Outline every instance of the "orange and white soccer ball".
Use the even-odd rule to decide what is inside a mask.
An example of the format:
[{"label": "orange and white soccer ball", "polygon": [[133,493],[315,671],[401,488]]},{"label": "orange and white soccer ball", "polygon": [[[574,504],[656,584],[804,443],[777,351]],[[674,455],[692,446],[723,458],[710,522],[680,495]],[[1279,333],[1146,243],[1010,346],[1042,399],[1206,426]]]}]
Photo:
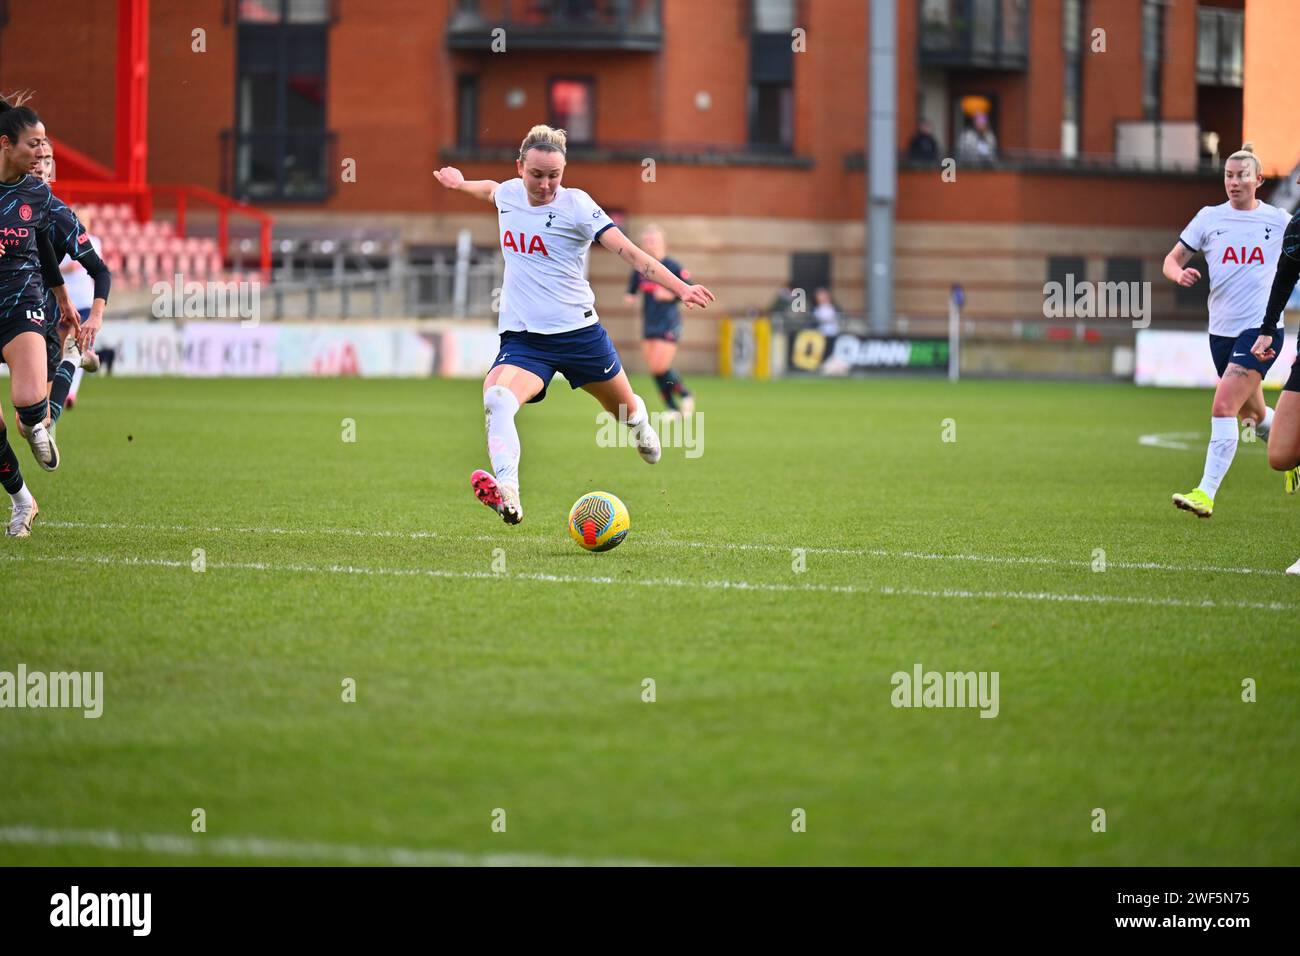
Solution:
[{"label": "orange and white soccer ball", "polygon": [[582,496],[572,507],[569,516],[568,529],[575,542],[588,551],[601,552],[610,550],[622,542],[630,530],[630,518],[626,507],[618,497],[604,491],[595,491]]}]

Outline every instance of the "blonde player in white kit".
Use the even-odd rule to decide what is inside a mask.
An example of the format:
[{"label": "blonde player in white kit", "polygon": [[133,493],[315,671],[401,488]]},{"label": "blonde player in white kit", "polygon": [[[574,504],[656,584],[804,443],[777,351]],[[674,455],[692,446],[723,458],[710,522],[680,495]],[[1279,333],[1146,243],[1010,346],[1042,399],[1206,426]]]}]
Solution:
[{"label": "blonde player in white kit", "polygon": [[704,286],[687,284],[629,240],[586,192],[560,185],[565,168],[566,132],[541,125],[532,128],[521,144],[517,166],[518,178],[502,183],[489,180],[467,182],[456,167],[444,167],[434,173],[441,184],[493,203],[497,209],[505,273],[499,313],[500,351],[484,382],[488,450],[494,474],[477,469],[470,478],[477,498],[512,525],[523,519],[519,490],[520,443],[514,419],[522,404],[541,401],[556,370],[562,373],[573,388],[583,388],[628,427],[641,458],[654,465],[660,458],[660,441],[649,421],[644,401],[633,392],[617,354],[596,313],[593,293],[585,276],[585,259],[591,243],[597,240],[647,278],[671,290],[689,307],[704,307],[715,298]]},{"label": "blonde player in white kit", "polygon": [[1262,381],[1282,347],[1283,333],[1279,326],[1274,339],[1274,356],[1265,362],[1251,352],[1258,338],[1280,252],[1283,233],[1291,217],[1286,212],[1254,198],[1261,183],[1261,166],[1249,142],[1227,159],[1223,178],[1229,202],[1202,208],[1180,236],[1178,243],[1165,258],[1163,273],[1170,280],[1189,288],[1201,278],[1198,270],[1185,268],[1194,253],[1204,253],[1209,272],[1209,333],[1211,351],[1220,380],[1213,398],[1211,432],[1203,476],[1194,491],[1172,495],[1173,505],[1207,519],[1213,514],[1215,496],[1234,458],[1239,439],[1238,420],[1253,423],[1258,436],[1267,441],[1274,411],[1264,401]]}]

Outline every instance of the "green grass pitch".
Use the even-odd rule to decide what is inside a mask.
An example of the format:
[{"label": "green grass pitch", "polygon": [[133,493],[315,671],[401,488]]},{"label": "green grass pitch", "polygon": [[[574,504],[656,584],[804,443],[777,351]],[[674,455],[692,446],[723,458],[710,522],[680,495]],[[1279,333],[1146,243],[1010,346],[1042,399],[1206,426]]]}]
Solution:
[{"label": "green grass pitch", "polygon": [[[1103,385],[888,380],[750,382],[694,379],[705,424],[700,458],[672,448],[651,468],[630,449],[597,447],[596,403],[557,380],[545,402],[520,412],[524,523],[508,528],[471,496],[468,474],[487,465],[478,382],[105,380],[94,376],[58,429],[64,465],[48,476],[17,450],[42,511],[30,540],[0,539],[5,624],[0,629],[0,670],[104,672],[104,715],[92,720],[70,710],[0,709],[0,864],[594,861],[693,864],[1300,864],[1300,672],[1300,580],[1280,573],[1300,555],[1300,500],[1286,497],[1260,446],[1243,445],[1207,522],[1172,508],[1169,494],[1194,487],[1203,463],[1210,394]],[[892,674],[925,670],[999,672],[999,714],[990,720],[969,708],[894,708]],[[631,535],[609,554],[587,555],[566,536],[568,506],[595,488],[621,496],[631,512]],[[1199,432],[1181,448],[1139,444],[1141,435]],[[206,833],[191,833],[193,809],[205,810]],[[1242,701],[1243,679],[1256,681],[1256,702]],[[355,680],[356,702],[342,700],[344,679]]]}]

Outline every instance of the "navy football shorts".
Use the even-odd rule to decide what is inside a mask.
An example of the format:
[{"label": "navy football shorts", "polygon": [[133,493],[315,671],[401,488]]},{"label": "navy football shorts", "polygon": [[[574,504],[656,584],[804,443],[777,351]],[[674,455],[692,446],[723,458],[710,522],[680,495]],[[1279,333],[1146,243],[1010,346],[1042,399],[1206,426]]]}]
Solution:
[{"label": "navy football shorts", "polygon": [[606,381],[616,376],[622,368],[618,355],[604,328],[597,322],[583,328],[563,333],[545,334],[522,331],[505,331],[500,334],[500,349],[492,366],[507,365],[520,367],[536,374],[543,382],[542,390],[530,402],[543,401],[550,382],[556,372],[560,372],[575,389],[594,382]]},{"label": "navy football shorts", "polygon": [[643,321],[643,339],[661,339],[671,342],[678,342],[682,336],[683,326],[680,317],[675,317],[668,321]]},{"label": "navy football shorts", "polygon": [[1266,375],[1280,353],[1284,340],[1284,330],[1279,329],[1273,339],[1274,358],[1262,363],[1250,351],[1260,334],[1260,328],[1256,327],[1245,331],[1236,337],[1210,334],[1210,345],[1216,369],[1221,378],[1225,372],[1228,364],[1233,363],[1258,372],[1262,378]]}]

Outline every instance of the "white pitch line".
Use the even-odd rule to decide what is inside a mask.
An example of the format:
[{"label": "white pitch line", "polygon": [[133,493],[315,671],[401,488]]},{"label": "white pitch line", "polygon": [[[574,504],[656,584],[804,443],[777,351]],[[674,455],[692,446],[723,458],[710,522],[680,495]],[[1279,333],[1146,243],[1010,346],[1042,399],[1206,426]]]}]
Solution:
[{"label": "white pitch line", "polygon": [[39,525],[47,527],[98,530],[125,530],[158,532],[264,534],[284,536],[297,535],[330,535],[363,537],[428,539],[441,537],[437,531],[393,531],[366,529],[326,528],[309,528],[291,529],[272,527],[209,527],[174,525],[151,525],[97,522],[79,522],[52,520],[48,521],[42,518]]},{"label": "white pitch line", "polygon": [[540,866],[665,866],[670,864],[639,860],[586,859],[527,853],[501,853],[473,854],[455,850],[393,847],[376,847],[270,839],[252,836],[201,836],[186,837],[170,834],[133,834],[110,830],[50,829],[19,825],[0,827],[0,844],[26,846],[65,846],[188,857],[200,860],[210,856],[310,862],[329,862],[353,865],[499,867]]},{"label": "white pitch line", "polygon": [[[557,539],[547,535],[498,534],[465,535],[432,531],[404,531],[332,528],[231,527],[82,522],[40,519],[40,527],[97,530],[117,530],[198,534],[230,534],[288,536],[342,536],[386,538],[469,540],[503,543],[511,540],[543,543]],[[711,542],[687,541],[641,535],[635,539],[639,546],[674,547],[708,550],[762,551],[788,553],[798,550],[815,554],[994,564],[1055,566],[1091,570],[1091,560],[1031,556],[963,554],[865,548],[817,547],[761,543]],[[1156,562],[1132,562],[1107,560],[1107,569],[1167,571],[1178,573],[1222,573],[1249,575],[1282,576],[1286,573],[1278,569],[1191,564],[1171,564]]]},{"label": "white pitch line", "polygon": [[[1198,432],[1166,432],[1140,435],[1137,440],[1139,445],[1172,450],[1203,450],[1209,437]],[[1248,442],[1239,447],[1238,453],[1254,453],[1264,451],[1267,446],[1264,441],[1254,443]],[[1187,442],[1197,442],[1191,445]]]},{"label": "white pitch line", "polygon": [[[1194,600],[1117,595],[957,589],[928,589],[890,586],[860,587],[852,585],[794,584],[722,580],[701,580],[668,578],[628,579],[606,576],[561,575],[544,573],[499,573],[488,571],[454,571],[441,569],[373,567],[347,565],[277,564],[262,562],[206,562],[206,570],[260,571],[278,573],[337,574],[353,575],[534,582],[568,584],[688,588],[711,590],[776,592],[780,593],[811,592],[863,595],[906,596],[974,600],[1016,600],[1064,603],[1117,604],[1163,607],[1226,608],[1283,611],[1296,610],[1296,605],[1273,602]],[[130,567],[192,568],[191,562],[171,559],[104,556],[49,556],[0,553],[0,559],[18,562],[28,561],[61,564],[75,563]]]},{"label": "white pitch line", "polygon": [[1190,450],[1194,447],[1187,441],[1200,439],[1200,432],[1169,432],[1140,435],[1138,439],[1138,444],[1150,447],[1155,447],[1173,450]]}]

